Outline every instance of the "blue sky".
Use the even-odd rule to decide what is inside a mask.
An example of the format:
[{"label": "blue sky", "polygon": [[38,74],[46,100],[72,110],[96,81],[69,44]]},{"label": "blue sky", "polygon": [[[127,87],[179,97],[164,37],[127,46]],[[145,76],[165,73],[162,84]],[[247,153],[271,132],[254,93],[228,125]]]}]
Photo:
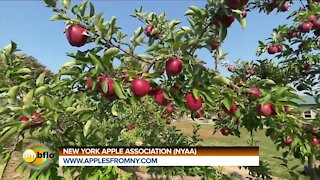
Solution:
[{"label": "blue sky", "polygon": [[[74,52],[78,49],[69,45],[63,32],[65,27],[63,21],[49,21],[50,17],[55,13],[48,8],[46,8],[44,2],[40,0],[34,1],[23,0],[19,1],[0,0],[0,22],[1,26],[0,31],[0,46],[1,48],[10,43],[10,40],[15,41],[20,49],[25,53],[33,56],[50,69],[55,72],[65,63],[71,60],[65,53],[68,52]],[[238,59],[251,60],[257,59],[255,53],[258,47],[258,40],[265,40],[271,33],[273,28],[290,21],[286,20],[287,13],[277,13],[273,12],[271,15],[261,14],[257,12],[249,12],[247,18],[247,27],[244,31],[238,22],[234,23],[228,32],[228,36],[222,47],[224,52],[228,52],[227,60],[232,63]],[[142,25],[139,21],[129,16],[133,13],[135,8],[143,6],[144,10],[149,12],[153,11],[158,13],[167,12],[170,19],[177,19],[186,24],[186,18],[183,13],[192,5],[203,7],[206,2],[205,0],[191,1],[193,0],[184,1],[174,0],[170,1],[164,0],[142,0],[144,1],[132,0],[122,1],[110,0],[106,1],[92,0],[96,8],[96,12],[104,12],[106,20],[115,15],[118,19],[118,24],[123,28],[122,31],[130,34],[138,27]],[[206,50],[199,51],[199,57],[205,61],[210,68],[214,67],[214,62],[210,53]],[[227,75],[226,69],[221,72]],[[73,1],[74,4],[80,1]]]}]

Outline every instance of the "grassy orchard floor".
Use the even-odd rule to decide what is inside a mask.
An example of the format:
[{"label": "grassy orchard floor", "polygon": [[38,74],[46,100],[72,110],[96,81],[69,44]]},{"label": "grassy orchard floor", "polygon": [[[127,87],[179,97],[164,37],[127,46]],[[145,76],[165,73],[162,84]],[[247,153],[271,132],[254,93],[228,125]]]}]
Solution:
[{"label": "grassy orchard floor", "polygon": [[[265,136],[265,130],[262,130],[255,133],[254,141],[260,141],[256,143],[260,148],[260,160],[267,160],[272,171],[274,176],[283,179],[291,179],[288,173],[284,167],[279,164],[282,163],[278,160],[271,157],[276,156],[281,156],[282,152],[276,150],[276,147],[270,139]],[[238,138],[233,136],[229,136],[225,137],[219,132],[212,136],[213,130],[213,124],[201,124],[201,127],[198,133],[203,140],[200,144],[206,146],[248,146],[247,141],[249,137],[245,129],[242,129],[241,132],[242,137]],[[28,179],[29,171],[28,171],[21,175],[21,172],[17,172],[15,169],[19,162],[19,158],[22,154],[16,151],[12,155],[10,161],[6,170],[3,178],[9,180],[13,179],[26,180]],[[183,132],[187,134],[192,135],[193,125],[197,124],[191,120],[189,121],[179,121],[171,124],[175,126]],[[223,169],[225,169],[226,173],[236,172],[244,176],[247,176],[247,171],[241,170],[241,171],[236,167],[227,167]],[[291,167],[300,163],[296,160],[289,163],[290,168]],[[296,170],[301,172],[304,166],[301,166]],[[307,179],[309,178],[302,175],[300,179]],[[68,177],[71,176],[64,174]],[[1,169],[1,163],[0,166]]]},{"label": "grassy orchard floor", "polygon": [[[254,140],[257,141],[257,146],[259,146],[260,154],[260,160],[268,161],[270,170],[272,170],[273,176],[286,179],[291,179],[285,167],[281,166],[281,161],[271,157],[276,156],[281,156],[283,151],[277,151],[276,147],[273,143],[269,138],[265,136],[265,130],[261,130],[254,134]],[[201,127],[198,133],[203,140],[200,144],[206,146],[248,146],[247,141],[249,139],[249,135],[245,129],[241,129],[241,138],[233,136],[224,136],[219,132],[212,136],[213,130],[213,124],[201,124]],[[192,120],[190,121],[178,121],[171,124],[174,125],[183,132],[187,134],[192,135],[193,124],[197,124]],[[295,160],[289,163],[289,167],[299,164],[299,161]],[[302,172],[303,166],[300,167],[295,170]],[[305,176],[301,176],[301,179],[308,179]]]}]

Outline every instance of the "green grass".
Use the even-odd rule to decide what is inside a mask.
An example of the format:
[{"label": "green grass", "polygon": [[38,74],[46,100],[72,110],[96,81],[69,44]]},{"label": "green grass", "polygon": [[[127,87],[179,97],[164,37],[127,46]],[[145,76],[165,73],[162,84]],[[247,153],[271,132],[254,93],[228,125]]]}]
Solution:
[{"label": "green grass", "polygon": [[[285,179],[291,179],[289,174],[285,167],[281,166],[281,161],[272,157],[274,156],[278,156],[282,157],[283,150],[278,151],[275,144],[269,138],[265,136],[265,130],[261,130],[253,134],[255,142],[256,140],[256,145],[259,146],[260,160],[267,161],[272,172],[273,176]],[[248,146],[249,133],[245,129],[241,129],[241,138],[233,136],[226,136],[228,137],[223,136],[218,132],[213,136],[206,136],[211,133],[205,131],[213,132],[213,125],[207,124],[201,124],[201,130],[199,133],[203,141],[199,144],[206,146]],[[192,122],[180,122],[174,124],[184,132],[188,134],[192,132],[191,128],[194,123]],[[301,163],[297,160],[293,160],[288,164],[290,168],[295,165],[299,165]],[[295,170],[300,172],[304,169],[302,165]],[[305,179],[306,177],[301,176],[301,179]]]}]

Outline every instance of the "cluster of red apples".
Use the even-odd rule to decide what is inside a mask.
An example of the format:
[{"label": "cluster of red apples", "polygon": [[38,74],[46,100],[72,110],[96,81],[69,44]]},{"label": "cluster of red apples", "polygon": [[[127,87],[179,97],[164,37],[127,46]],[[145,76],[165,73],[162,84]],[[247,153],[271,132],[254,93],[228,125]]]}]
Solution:
[{"label": "cluster of red apples", "polygon": [[[292,143],[294,140],[292,137],[288,137],[283,141],[283,145],[290,147]],[[311,144],[314,148],[315,147],[319,144],[319,139],[317,137],[313,137],[312,142],[311,140]]]},{"label": "cluster of red apples", "polygon": [[[214,23],[218,28],[219,26],[219,22],[224,24],[227,28],[231,26],[235,19],[235,18],[232,14],[230,15],[216,15],[214,18]],[[227,7],[234,10],[239,10],[244,8],[247,4],[249,0],[226,0],[226,2],[225,2]],[[214,38],[211,43],[210,45],[212,50],[215,50],[219,48],[220,46],[220,41],[218,38]],[[247,14],[247,10],[246,12],[245,8],[242,12],[242,17],[245,18],[246,18]]]},{"label": "cluster of red apples", "polygon": [[281,7],[280,4],[276,1],[272,1],[268,4],[267,8],[268,6],[268,9],[270,12],[277,8],[278,8],[279,11],[284,12],[288,11],[290,7],[290,4],[286,3],[284,3]]},{"label": "cluster of red apples", "polygon": [[[32,120],[31,118],[32,122],[27,126],[23,128],[26,129],[27,129],[40,126],[44,121],[44,118],[40,116],[40,112],[34,112],[33,116],[32,114]],[[26,116],[21,116],[19,120],[22,122],[28,122],[30,119]]]},{"label": "cluster of red apples", "polygon": [[[311,30],[315,30],[314,33],[316,36],[320,36],[320,21],[317,16],[313,14],[313,15],[308,16],[307,20],[299,25],[298,27],[298,31],[301,33],[307,33],[311,31]],[[282,44],[273,44],[269,46],[267,50],[269,54],[273,54],[278,53],[283,51],[283,47]],[[297,30],[290,30],[292,31],[288,33],[286,37],[289,40],[297,36]],[[298,46],[301,47],[303,46]]]},{"label": "cluster of red apples", "polygon": [[[261,116],[268,117],[272,116],[277,115],[274,105],[270,102],[266,102],[263,106],[259,103],[257,103],[256,108],[257,114]],[[225,113],[231,116],[234,116],[236,113],[238,108],[236,103],[233,102],[229,110],[223,104],[222,108]],[[262,92],[261,91],[260,89],[256,88],[251,88],[249,91],[250,97],[251,99],[256,100],[261,97]],[[227,129],[223,128],[220,130],[222,134],[226,136],[230,134],[230,133]],[[285,105],[284,109],[285,113],[289,111],[289,107]],[[236,122],[239,123],[239,121]]]}]

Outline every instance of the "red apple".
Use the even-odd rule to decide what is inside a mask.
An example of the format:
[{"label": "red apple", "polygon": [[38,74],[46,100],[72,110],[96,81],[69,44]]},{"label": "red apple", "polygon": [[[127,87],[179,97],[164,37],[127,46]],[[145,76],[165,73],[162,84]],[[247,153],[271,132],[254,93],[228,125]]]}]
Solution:
[{"label": "red apple", "polygon": [[217,39],[213,39],[211,43],[211,49],[214,50],[218,49],[220,46],[220,41]]},{"label": "red apple", "polygon": [[108,84],[108,90],[106,95],[110,96],[115,95],[115,90],[113,85],[114,81],[112,78],[107,78]]},{"label": "red apple", "polygon": [[306,63],[303,64],[303,69],[306,71],[310,69],[310,64],[306,62]]},{"label": "red apple", "polygon": [[66,36],[68,40],[69,43],[73,46],[80,47],[86,44],[88,36],[89,36],[87,30],[83,27],[79,25],[73,24],[68,27],[66,31]]},{"label": "red apple", "polygon": [[301,24],[300,24],[298,28],[300,32],[304,33],[308,33],[312,28],[312,25],[310,23],[306,22],[305,22]]},{"label": "red apple", "polygon": [[253,75],[255,72],[251,69],[249,68],[245,70],[245,73],[248,75]]},{"label": "red apple", "polygon": [[249,92],[250,93],[252,97],[259,98],[261,96],[261,92],[260,89],[256,88],[251,88]]},{"label": "red apple", "polygon": [[245,18],[247,17],[247,12],[248,11],[244,10],[242,12],[242,17]]},{"label": "red apple", "polygon": [[129,131],[134,129],[136,127],[132,124],[128,124],[127,127],[127,128]]},{"label": "red apple", "polygon": [[107,79],[105,75],[101,75],[99,76],[98,77],[98,88],[99,92],[104,93],[102,87],[102,83],[106,81],[107,81]]},{"label": "red apple", "polygon": [[153,96],[155,96],[160,89],[158,88],[153,88],[149,91],[148,95]]},{"label": "red apple", "polygon": [[36,121],[31,123],[30,126],[31,127],[36,127],[43,123],[44,120],[43,117],[38,117]]},{"label": "red apple", "polygon": [[143,79],[138,78],[134,79],[131,83],[131,90],[132,90],[134,95],[140,97],[142,97],[148,94],[150,90],[150,86],[148,81],[147,81]]},{"label": "red apple", "polygon": [[223,21],[226,26],[226,27],[230,27],[233,22],[234,22],[235,18],[234,16],[232,16],[226,15],[222,17]]},{"label": "red apple", "polygon": [[232,66],[228,66],[227,70],[228,68],[228,71],[233,72],[234,71],[234,67]]},{"label": "red apple", "polygon": [[30,119],[26,116],[22,116],[18,119],[22,122],[25,122],[29,120]]},{"label": "red apple", "polygon": [[201,108],[200,110],[197,111],[197,117],[199,118],[203,116],[203,112]]},{"label": "red apple", "polygon": [[155,96],[155,100],[157,104],[162,105],[166,105],[170,103],[170,100],[166,99],[165,99],[163,90],[158,90]]},{"label": "red apple", "polygon": [[40,125],[42,123],[43,123],[44,120],[43,117],[40,116],[40,112],[37,112],[37,111],[32,115],[32,118],[36,120],[36,121],[31,123],[29,127],[36,127]]},{"label": "red apple", "polygon": [[280,11],[284,12],[288,11],[289,7],[290,7],[288,3],[285,3],[280,9]]},{"label": "red apple", "polygon": [[269,54],[274,54],[278,52],[278,47],[273,45],[271,46],[269,46],[267,50]]},{"label": "red apple", "polygon": [[87,76],[86,80],[87,84],[87,88],[90,90],[92,90],[92,78],[89,74],[89,76]]},{"label": "red apple", "polygon": [[283,141],[285,142],[283,142],[285,146],[290,146],[293,141],[293,138],[289,137],[288,138]]},{"label": "red apple", "polygon": [[313,28],[316,29],[320,29],[320,20],[317,20],[313,22]]},{"label": "red apple", "polygon": [[287,37],[289,40],[297,36],[297,33],[294,31],[290,31],[292,32],[288,33]]},{"label": "red apple", "polygon": [[193,93],[188,93],[185,97],[186,102],[186,106],[192,111],[196,111],[200,109],[202,105],[202,100],[201,96],[197,99],[194,97]]},{"label": "red apple", "polygon": [[279,6],[277,2],[275,1],[274,1],[270,3],[269,2],[268,7],[271,11]]},{"label": "red apple", "polygon": [[152,34],[151,33],[154,28],[154,26],[152,25],[147,25],[144,32],[146,36],[147,34],[148,37],[152,37]]},{"label": "red apple", "polygon": [[312,146],[315,147],[319,144],[319,141],[317,137],[313,137],[312,142]]},{"label": "red apple", "polygon": [[173,57],[169,59],[166,63],[166,72],[168,76],[175,76],[181,73],[182,69],[182,63],[180,59],[176,57]]},{"label": "red apple", "polygon": [[285,112],[289,112],[290,111],[290,107],[286,106],[284,106],[284,110]]},{"label": "red apple", "polygon": [[270,116],[275,115],[275,111],[273,105],[271,103],[267,102],[264,106],[261,106],[261,104],[257,104],[256,108],[258,113],[263,116],[267,117]]},{"label": "red apple", "polygon": [[40,112],[36,112],[38,111],[34,112],[34,114],[32,116],[33,119],[35,119],[39,118],[40,114]]},{"label": "red apple", "polygon": [[316,21],[317,20],[317,16],[315,15],[312,15],[308,16],[308,21],[312,23]]},{"label": "red apple", "polygon": [[237,105],[234,103],[233,103],[230,109],[228,109],[224,106],[222,107],[224,112],[228,114],[229,115],[234,115],[236,113],[237,109]]},{"label": "red apple", "polygon": [[229,130],[225,129],[226,128],[222,128],[220,131],[222,135],[227,136],[230,134]]},{"label": "red apple", "polygon": [[227,6],[232,9],[239,9],[242,7],[242,3],[241,0],[227,0],[226,3]]},{"label": "red apple", "polygon": [[168,106],[167,108],[167,112],[171,114],[172,114],[174,109],[173,108],[172,106]]},{"label": "red apple", "polygon": [[[107,96],[110,96],[115,95],[115,91],[113,85],[114,80],[112,78],[108,78],[104,75],[100,75],[98,78],[98,90],[103,94]],[[102,83],[106,82],[107,80],[108,86],[107,92],[104,92],[103,90]]]},{"label": "red apple", "polygon": [[279,44],[277,46],[278,51],[276,52],[282,52],[283,50],[283,45]]}]

